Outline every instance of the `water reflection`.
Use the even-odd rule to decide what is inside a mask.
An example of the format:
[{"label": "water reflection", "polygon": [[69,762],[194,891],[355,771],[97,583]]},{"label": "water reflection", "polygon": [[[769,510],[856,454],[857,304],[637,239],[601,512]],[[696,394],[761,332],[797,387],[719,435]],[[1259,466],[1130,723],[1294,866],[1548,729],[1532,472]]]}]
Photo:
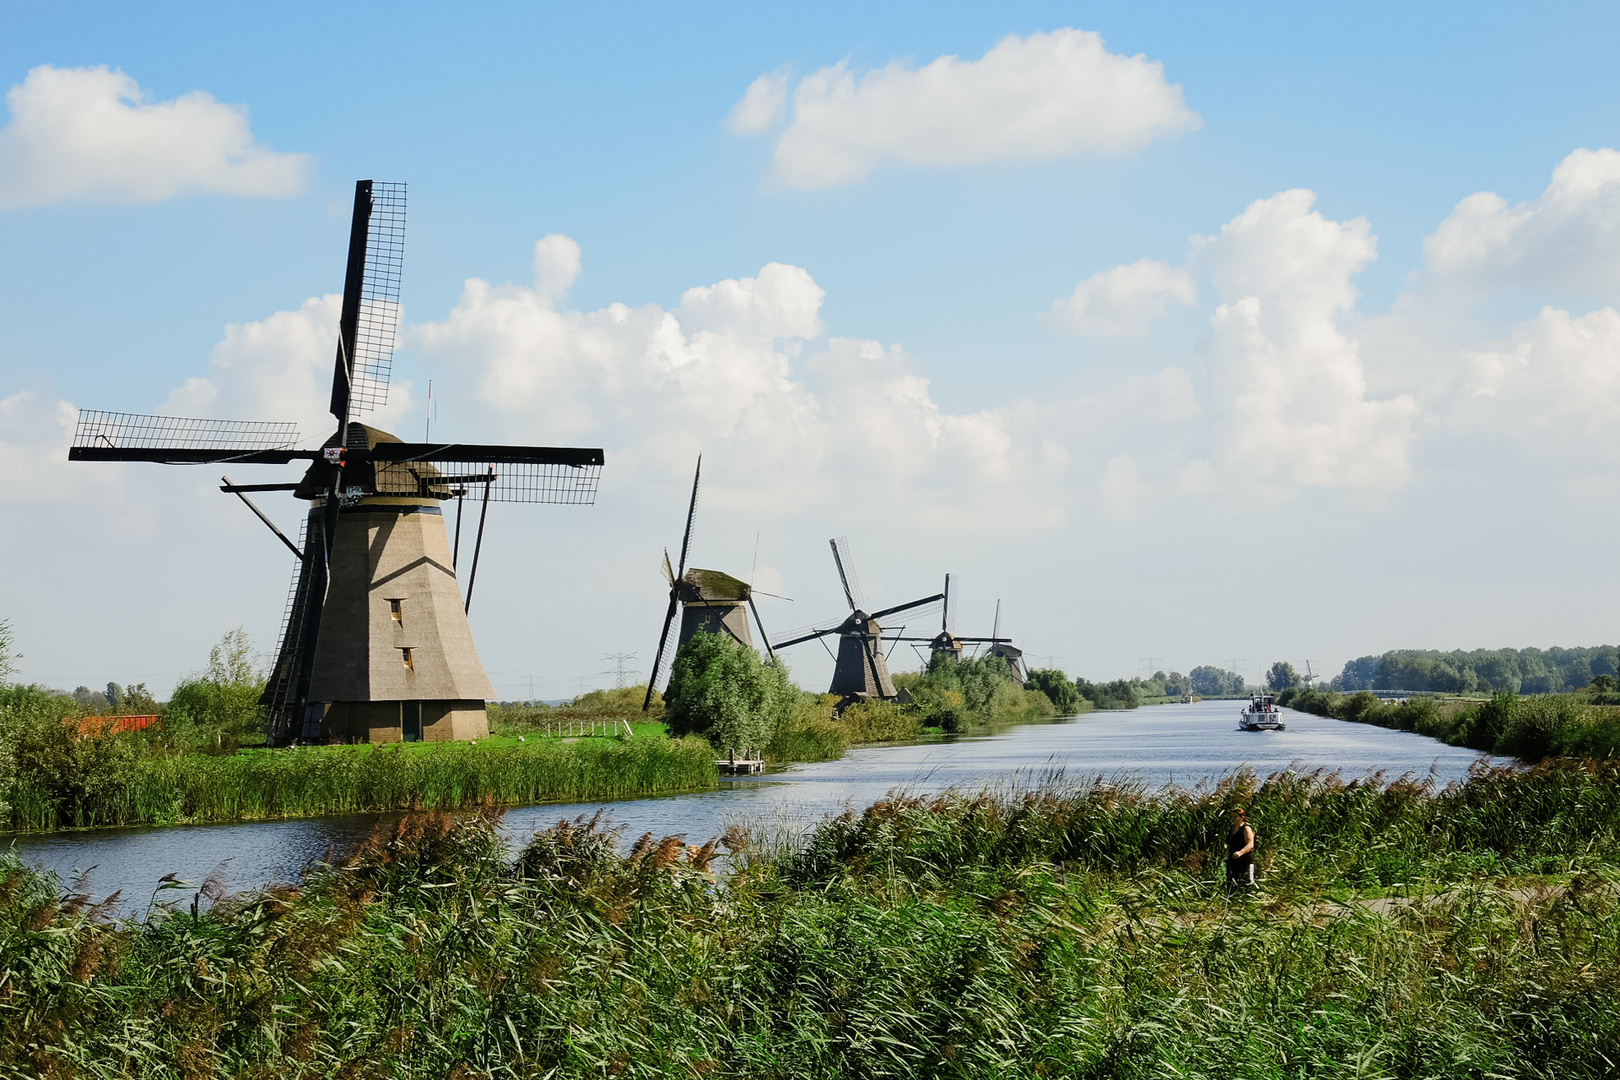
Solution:
[{"label": "water reflection", "polygon": [[[1340,770],[1348,778],[1381,771],[1389,780],[1406,773],[1444,783],[1463,778],[1479,754],[1415,735],[1288,711],[1286,732],[1244,732],[1235,727],[1240,702],[1221,701],[1098,714],[987,735],[912,745],[857,749],[839,761],[793,766],[765,776],[724,781],[716,791],[618,802],[524,807],[508,811],[504,826],[516,843],[540,828],[606,807],[608,819],[622,826],[627,842],[643,833],[682,833],[699,843],[737,823],[796,830],[848,807],[864,807],[897,787],[922,793],[1035,780],[1056,769],[1073,778],[1129,776],[1153,788],[1211,783],[1245,765],[1263,776],[1287,768]],[[16,847],[31,863],[57,870],[67,881],[89,871],[89,892],[100,897],[121,890],[121,911],[142,912],[165,873],[199,884],[222,862],[228,889],[239,890],[296,879],[307,864],[359,840],[388,815],[356,815],[296,821],[97,831],[17,837]],[[190,892],[172,891],[165,899],[189,903]]]}]

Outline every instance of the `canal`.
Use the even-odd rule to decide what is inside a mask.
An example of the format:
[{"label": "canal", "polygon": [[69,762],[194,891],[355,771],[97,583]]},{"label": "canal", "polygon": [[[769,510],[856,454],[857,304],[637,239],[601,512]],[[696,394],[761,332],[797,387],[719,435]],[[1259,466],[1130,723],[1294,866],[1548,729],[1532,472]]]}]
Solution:
[{"label": "canal", "polygon": [[[1212,784],[1244,767],[1264,776],[1283,769],[1337,771],[1347,779],[1365,776],[1432,778],[1438,786],[1464,778],[1479,754],[1416,735],[1287,711],[1284,732],[1243,732],[1236,727],[1240,701],[1208,701],[1101,713],[943,741],[859,748],[837,761],[791,766],[764,776],[726,780],[715,791],[607,803],[529,806],[507,811],[504,827],[515,843],[561,819],[593,814],[602,807],[628,843],[643,833],[682,833],[698,844],[736,824],[797,832],[848,807],[861,808],[898,789],[917,793],[1013,784],[1032,785],[1057,772],[1072,781],[1099,777],[1132,780],[1154,789]],[[386,815],[355,815],[304,820],[105,830],[18,836],[10,841],[28,862],[57,871],[68,884],[82,877],[93,897],[121,893],[120,911],[135,915],[144,910],[165,874],[197,885],[218,867],[232,892],[297,879],[305,865],[363,839]],[[168,890],[164,901],[190,903],[190,891]]]}]

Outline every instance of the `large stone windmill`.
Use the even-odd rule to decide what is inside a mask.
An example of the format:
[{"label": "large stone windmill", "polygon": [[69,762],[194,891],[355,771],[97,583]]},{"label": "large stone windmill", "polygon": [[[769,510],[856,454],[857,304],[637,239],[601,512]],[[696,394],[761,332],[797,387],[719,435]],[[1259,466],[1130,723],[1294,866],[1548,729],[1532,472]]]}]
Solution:
[{"label": "large stone windmill", "polygon": [[[337,430],[318,448],[302,449],[293,423],[210,420],[82,410],[70,461],[144,461],[168,464],[309,464],[301,480],[290,483],[226,484],[221,489],[243,498],[299,559],[275,663],[262,701],[268,742],[463,740],[487,734],[486,700],[494,694],[471,637],[467,616],[489,502],[593,503],[604,455],[600,449],[406,442],[355,420],[356,414],[386,402],[397,323],[405,214],[405,184],[357,182],[330,404]],[[286,491],[311,503],[300,549],[247,500],[246,492]],[[457,577],[462,499],[470,495],[481,504],[478,534],[465,598]],[[441,508],[451,498],[457,502],[456,545],[452,548]]]},{"label": "large stone windmill", "polygon": [[[699,630],[726,634],[745,647],[753,648],[748,618],[751,611],[769,655],[775,656],[752,598],[754,590],[750,584],[720,571],[685,567],[693,532],[701,473],[701,454],[697,463],[678,567],[672,567],[667,548],[664,553],[663,572],[669,587],[669,602],[649,678],[643,711],[650,708],[652,693],[658,682],[665,652],[672,656]],[[669,649],[670,632],[678,610],[682,618],[674,649]]]},{"label": "large stone windmill", "polygon": [[839,621],[790,636],[774,644],[778,650],[836,633],[840,636],[834,673],[829,692],[840,696],[842,704],[865,699],[894,699],[897,694],[887,667],[880,619],[944,600],[944,592],[870,613],[865,610],[865,600],[854,572],[846,538],[835,538],[830,543],[850,614]]}]

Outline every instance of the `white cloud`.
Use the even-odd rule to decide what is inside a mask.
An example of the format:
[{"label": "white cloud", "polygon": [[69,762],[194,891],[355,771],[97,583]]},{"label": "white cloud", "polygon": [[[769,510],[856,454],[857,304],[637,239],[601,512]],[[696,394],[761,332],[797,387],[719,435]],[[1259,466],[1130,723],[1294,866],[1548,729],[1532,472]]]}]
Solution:
[{"label": "white cloud", "polygon": [[1110,337],[1145,336],[1150,332],[1152,321],[1166,312],[1171,302],[1189,306],[1197,301],[1197,289],[1190,271],[1185,268],[1172,268],[1160,261],[1144,258],[1134,263],[1112,267],[1080,282],[1070,296],[1056,300],[1047,319],[1052,324],[1082,336]]},{"label": "white cloud", "polygon": [[1432,276],[1442,282],[1458,282],[1486,288],[1517,287],[1533,289],[1566,288],[1612,296],[1620,294],[1620,151],[1577,149],[1558,165],[1546,190],[1537,198],[1513,205],[1493,192],[1480,192],[1463,199],[1424,244],[1425,263]]},{"label": "white cloud", "polygon": [[536,291],[544,298],[554,303],[564,300],[582,271],[581,248],[575,240],[562,234],[549,234],[535,243],[534,268]]},{"label": "white cloud", "polygon": [[764,133],[779,124],[784,114],[788,76],[785,71],[761,76],[752,83],[726,119],[724,126],[728,132],[740,135],[752,135]]},{"label": "white cloud", "polygon": [[1108,462],[1100,482],[1098,494],[1099,509],[1103,517],[1118,520],[1129,520],[1138,518],[1142,515],[1147,493],[1142,482],[1142,473],[1129,454],[1115,457]]},{"label": "white cloud", "polygon": [[1215,310],[1209,344],[1213,415],[1220,417],[1215,436],[1218,466],[1230,482],[1281,492],[1297,486],[1396,488],[1411,476],[1409,453],[1417,404],[1409,395],[1386,401],[1369,400],[1358,345],[1337,324],[1357,300],[1352,278],[1376,257],[1376,241],[1365,218],[1335,223],[1312,209],[1315,193],[1295,189],[1253,203],[1215,237],[1201,239],[1194,245],[1208,264],[1222,302]]},{"label": "white cloud", "polygon": [[69,463],[68,456],[77,423],[78,411],[69,401],[44,399],[32,391],[23,391],[0,400],[0,503],[72,503],[118,495],[126,466],[116,463]]},{"label": "white cloud", "polygon": [[310,163],[309,155],[274,152],[254,141],[244,108],[222,104],[205,92],[195,91],[168,101],[151,103],[132,77],[104,67],[65,69],[42,65],[6,94],[12,120],[0,134],[0,209],[73,201],[146,203],[197,191],[247,196],[289,196],[302,191]]},{"label": "white cloud", "polygon": [[504,438],[553,444],[586,441],[612,447],[612,466],[621,484],[641,477],[663,483],[684,473],[698,450],[705,452],[707,500],[776,514],[831,508],[878,512],[943,527],[976,530],[1055,524],[1062,514],[1047,492],[1067,466],[1067,453],[1024,425],[1019,406],[962,415],[942,411],[903,349],[838,337],[811,351],[824,330],[819,315],[824,292],[804,269],[772,262],[754,276],[688,289],[675,309],[617,304],[589,313],[558,307],[538,288],[470,279],[447,319],[412,328],[424,361],[471,379]]},{"label": "white cloud", "polygon": [[[227,324],[223,340],[210,352],[208,377],[193,377],[173,390],[159,411],[167,415],[295,422],[306,445],[326,438],[337,424],[328,411],[342,297],[331,294],[306,300],[297,310],[277,312],[260,321]],[[387,429],[411,408],[411,384],[405,381],[391,390],[388,405],[355,417],[362,422]]]},{"label": "white cloud", "polygon": [[1579,317],[1548,306],[1533,320],[1516,329],[1513,346],[1506,350],[1478,350],[1467,353],[1467,374],[1453,419],[1460,425],[1533,442],[1544,448],[1550,438],[1559,450],[1567,450],[1572,439],[1588,444],[1595,442],[1612,452],[1620,447],[1615,431],[1620,418],[1620,311],[1606,307]]},{"label": "white cloud", "polygon": [[[1110,53],[1099,34],[1073,29],[1006,37],[976,62],[945,55],[918,69],[898,59],[857,77],[844,61],[803,78],[792,93],[792,119],[778,138],[773,157],[774,177],[788,187],[825,188],[864,179],[880,163],[891,162],[917,166],[956,166],[1002,160],[1042,160],[1084,153],[1119,154],[1137,150],[1152,140],[1197,129],[1201,118],[1186,107],[1180,87],[1165,81],[1162,63]],[[773,127],[780,90],[771,75],[752,84],[727,121],[735,132],[760,133]]]}]

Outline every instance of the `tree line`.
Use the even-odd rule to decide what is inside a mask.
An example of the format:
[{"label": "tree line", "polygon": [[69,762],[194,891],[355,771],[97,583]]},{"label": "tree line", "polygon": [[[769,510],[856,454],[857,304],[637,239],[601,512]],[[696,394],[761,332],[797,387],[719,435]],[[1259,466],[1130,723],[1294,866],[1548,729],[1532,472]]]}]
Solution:
[{"label": "tree line", "polygon": [[1407,691],[1466,694],[1479,693],[1548,694],[1580,689],[1592,683],[1595,677],[1620,675],[1620,648],[1602,645],[1594,647],[1454,650],[1392,650],[1380,655],[1368,655],[1348,662],[1339,676],[1331,680],[1331,688],[1339,692],[1375,691]]}]

